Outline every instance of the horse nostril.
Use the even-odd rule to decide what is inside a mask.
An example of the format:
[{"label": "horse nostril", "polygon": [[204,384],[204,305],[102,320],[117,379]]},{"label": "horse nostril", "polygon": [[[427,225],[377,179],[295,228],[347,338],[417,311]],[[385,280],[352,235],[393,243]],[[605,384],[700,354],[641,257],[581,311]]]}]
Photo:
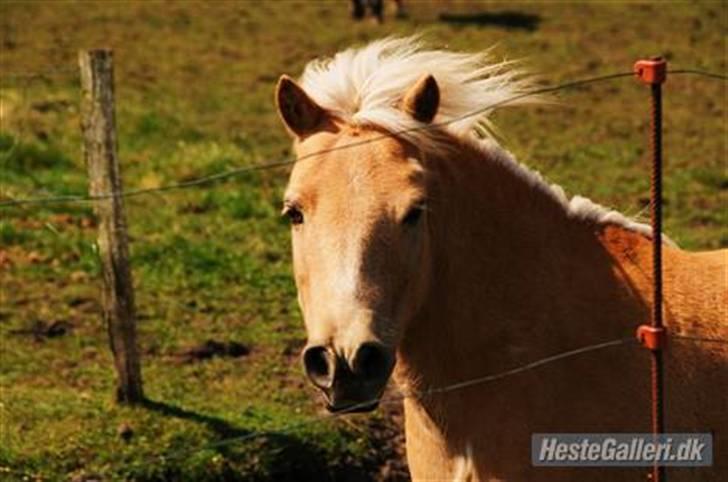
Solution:
[{"label": "horse nostril", "polygon": [[378,343],[370,342],[362,345],[358,350],[352,364],[353,372],[367,380],[376,379],[380,379],[388,376],[393,363],[393,358],[389,351],[382,345]]},{"label": "horse nostril", "polygon": [[330,386],[333,378],[333,357],[325,346],[312,346],[305,349],[303,356],[303,362],[306,373],[309,378],[314,384],[320,388],[326,388]]}]

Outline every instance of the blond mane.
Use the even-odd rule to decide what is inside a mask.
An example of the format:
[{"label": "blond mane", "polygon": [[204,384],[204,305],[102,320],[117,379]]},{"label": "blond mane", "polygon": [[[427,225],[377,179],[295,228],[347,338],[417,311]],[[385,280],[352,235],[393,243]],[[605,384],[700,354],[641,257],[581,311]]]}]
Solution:
[{"label": "blond mane", "polygon": [[496,108],[544,102],[543,98],[535,96],[518,97],[532,89],[532,81],[521,71],[513,68],[513,62],[505,61],[493,62],[490,53],[462,53],[426,49],[417,36],[405,38],[385,38],[361,47],[347,49],[330,58],[313,60],[305,67],[300,83],[311,98],[334,115],[351,124],[376,126],[414,143],[426,152],[441,151],[446,148],[436,129],[429,128],[399,108],[403,96],[423,75],[432,74],[440,87],[440,105],[433,121],[438,127],[459,139],[474,143],[489,154],[489,158],[507,165],[514,174],[558,201],[570,217],[603,224],[615,224],[651,237],[651,227],[638,222],[614,210],[609,209],[581,196],[568,197],[560,186],[547,183],[540,174],[519,163],[506,151],[500,147],[491,134],[492,126],[488,117]]},{"label": "blond mane", "polygon": [[474,134],[480,137],[489,137],[488,115],[494,110],[490,106],[498,104],[515,105],[538,102],[534,97],[528,97],[507,102],[510,98],[529,91],[529,82],[520,72],[509,68],[513,62],[493,62],[489,53],[458,53],[441,50],[427,50],[417,37],[403,38],[387,38],[373,42],[361,48],[351,48],[336,54],[333,58],[314,60],[306,66],[301,81],[303,88],[321,106],[352,124],[380,126],[430,150],[439,148],[431,130],[397,107],[404,93],[425,74],[434,75],[440,89],[440,105],[434,122],[459,139]]}]

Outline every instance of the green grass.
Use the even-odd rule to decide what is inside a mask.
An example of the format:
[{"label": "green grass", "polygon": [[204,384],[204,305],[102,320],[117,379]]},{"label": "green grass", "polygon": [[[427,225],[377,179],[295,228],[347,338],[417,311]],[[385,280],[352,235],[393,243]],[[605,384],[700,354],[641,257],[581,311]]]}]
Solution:
[{"label": "green grass", "polygon": [[[324,479],[376,478],[384,439],[370,428],[384,417],[380,414],[304,424],[321,414],[318,400],[303,379],[296,354],[305,336],[295,301],[286,225],[277,217],[287,169],[250,172],[215,185],[132,198],[127,203],[146,392],[155,403],[145,408],[125,408],[112,403],[113,375],[105,330],[98,314],[99,274],[91,206],[83,204],[4,208],[0,211],[0,371],[2,432],[0,479],[81,480],[96,474],[106,480],[258,480],[303,478],[305,473]],[[344,2],[137,2],[19,3],[0,0],[0,199],[83,193],[86,187],[79,126],[76,50],[106,45],[115,49],[120,159],[126,188],[153,187],[290,156],[290,143],[274,112],[271,92],[280,73],[298,74],[306,61],[383,35],[422,32],[435,45],[476,51],[496,44],[496,57],[521,58],[549,84],[628,70],[636,58],[662,53],[673,67],[725,72],[726,7],[719,3],[621,4],[449,3],[448,12],[457,15],[509,10],[538,16],[533,30],[476,22],[476,16],[457,23],[437,20],[445,3],[408,2],[411,17],[379,25],[351,23]],[[557,105],[500,112],[495,117],[507,147],[520,159],[568,189],[632,215],[643,211],[648,190],[647,135],[649,105],[647,88],[629,78],[562,92]],[[665,86],[665,230],[686,249],[710,249],[728,245],[725,82],[675,75]],[[176,353],[209,339],[241,341],[252,348],[249,356],[181,365]],[[56,321],[68,322],[73,328],[66,336],[38,340],[17,331]],[[216,442],[260,431],[271,434],[223,445]],[[117,429],[125,423],[134,431],[130,441],[122,440]],[[13,72],[44,72],[40,77],[12,77]]]}]

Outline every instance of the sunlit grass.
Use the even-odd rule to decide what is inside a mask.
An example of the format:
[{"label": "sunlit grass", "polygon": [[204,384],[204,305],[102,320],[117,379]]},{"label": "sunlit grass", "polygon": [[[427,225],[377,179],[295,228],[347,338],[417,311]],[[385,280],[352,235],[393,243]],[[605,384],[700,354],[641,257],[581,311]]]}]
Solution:
[{"label": "sunlit grass", "polygon": [[[318,401],[304,383],[296,355],[304,336],[291,276],[287,226],[278,216],[287,169],[249,172],[215,184],[131,198],[126,201],[146,392],[157,404],[150,408],[126,408],[112,404],[113,374],[105,328],[99,315],[99,281],[92,208],[86,203],[3,208],[0,212],[0,368],[2,435],[0,466],[55,481],[98,474],[106,480],[258,480],[310,475],[333,479],[351,465],[374,477],[382,442],[367,434],[368,415],[349,423],[319,422],[278,430],[320,416]],[[271,92],[280,73],[297,74],[309,59],[388,34],[423,33],[434,45],[473,51],[495,46],[494,58],[520,58],[548,84],[631,69],[636,58],[663,53],[672,65],[724,72],[725,7],[718,4],[627,5],[623,4],[546,5],[520,4],[507,7],[536,17],[535,29],[471,22],[450,23],[437,20],[444,3],[408,2],[411,18],[378,25],[350,22],[346,2],[174,3],[146,2],[86,2],[55,4],[1,2],[3,44],[0,59],[0,195],[5,199],[87,192],[80,137],[76,51],[106,45],[115,49],[118,138],[124,183],[127,188],[156,187],[290,156],[290,143],[275,113]],[[648,91],[630,78],[561,93],[555,105],[499,112],[495,117],[507,147],[525,163],[566,188],[632,215],[643,214],[648,191]],[[665,227],[670,236],[688,249],[705,249],[728,245],[724,82],[672,76],[665,86]],[[178,362],[179,350],[211,339],[246,343],[251,355],[187,364]],[[73,327],[66,336],[36,339],[27,333],[36,323],[67,322]],[[453,14],[502,11],[503,5],[447,2]],[[278,434],[219,447],[209,444],[260,430]],[[52,72],[28,79],[5,76],[3,72]],[[134,432],[127,442],[118,433],[125,424]]]}]

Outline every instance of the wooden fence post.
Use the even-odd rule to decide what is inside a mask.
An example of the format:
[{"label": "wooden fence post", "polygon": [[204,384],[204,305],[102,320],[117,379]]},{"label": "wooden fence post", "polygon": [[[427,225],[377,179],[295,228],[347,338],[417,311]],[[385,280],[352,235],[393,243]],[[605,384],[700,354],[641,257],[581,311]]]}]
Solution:
[{"label": "wooden fence post", "polygon": [[107,328],[117,374],[116,400],[122,403],[142,403],[144,399],[138,350],[136,342],[136,319],[132,278],[128,258],[128,240],[125,217],[123,209],[122,186],[117,155],[117,142],[115,124],[113,69],[113,52],[102,49],[79,52],[82,95],[81,104],[81,121],[83,134],[85,159],[89,178],[89,195],[104,198],[94,201],[94,210],[98,220],[98,232],[97,243],[103,270],[103,315]]}]

